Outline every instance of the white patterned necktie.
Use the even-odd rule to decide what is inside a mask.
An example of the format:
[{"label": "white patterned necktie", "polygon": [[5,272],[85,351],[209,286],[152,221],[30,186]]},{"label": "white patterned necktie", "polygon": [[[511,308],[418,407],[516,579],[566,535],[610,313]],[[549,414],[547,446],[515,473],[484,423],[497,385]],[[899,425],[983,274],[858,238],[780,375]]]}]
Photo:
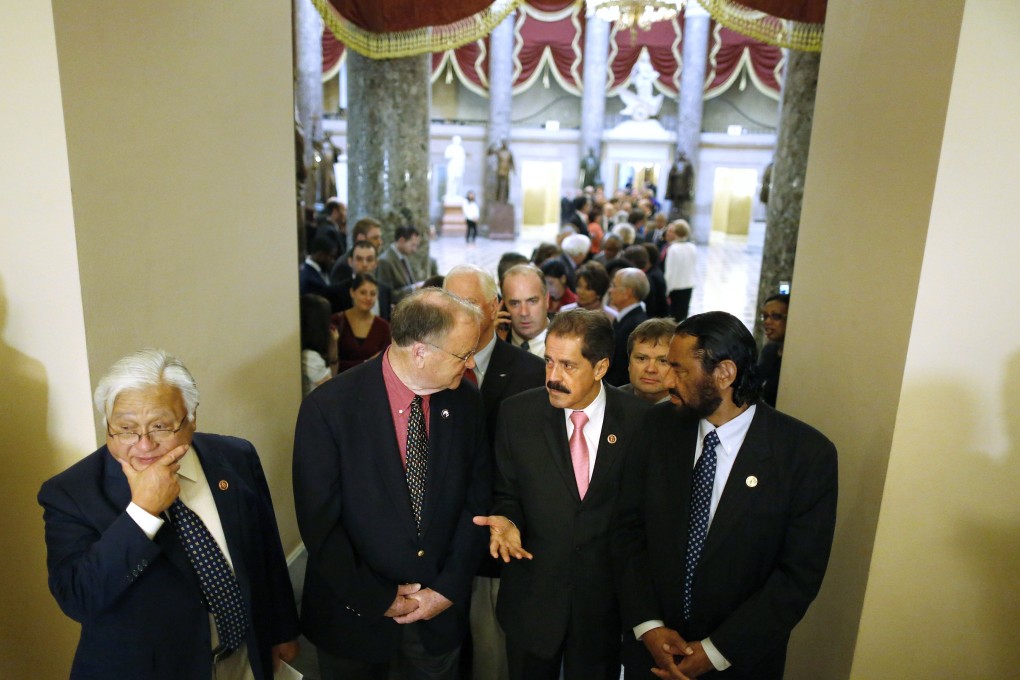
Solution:
[{"label": "white patterned necktie", "polygon": [[413,515],[420,535],[423,500],[427,473],[428,453],[428,440],[421,396],[416,395],[412,402],[409,415],[406,454],[406,477]]},{"label": "white patterned necktie", "polygon": [[174,527],[199,578],[207,608],[213,613],[221,649],[236,650],[245,640],[248,622],[240,588],[236,577],[219,546],[201,519],[178,498],[170,507],[169,511]]},{"label": "white patterned necktie", "polygon": [[702,453],[694,468],[692,484],[688,535],[685,566],[683,596],[683,614],[685,620],[690,620],[694,576],[707,534],[710,515],[710,509],[717,461],[716,448],[720,443],[716,430],[712,430],[704,438]]}]

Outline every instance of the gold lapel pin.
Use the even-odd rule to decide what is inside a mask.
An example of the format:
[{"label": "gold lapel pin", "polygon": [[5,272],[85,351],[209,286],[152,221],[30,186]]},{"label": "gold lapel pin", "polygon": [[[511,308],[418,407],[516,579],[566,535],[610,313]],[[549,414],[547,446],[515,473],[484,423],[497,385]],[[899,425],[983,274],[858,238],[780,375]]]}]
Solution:
[{"label": "gold lapel pin", "polygon": [[441,413],[441,417],[445,419],[450,417],[450,411],[447,409],[442,409]]},{"label": "gold lapel pin", "polygon": [[753,475],[746,477],[745,482],[748,488],[752,488],[756,487],[758,483],[757,477]]},{"label": "gold lapel pin", "polygon": [[617,436],[614,434],[609,434],[607,438],[607,442],[610,444],[615,444],[617,441]]},{"label": "gold lapel pin", "polygon": [[229,487],[229,483],[225,480],[220,480],[218,484],[218,488],[222,491],[226,491]]}]

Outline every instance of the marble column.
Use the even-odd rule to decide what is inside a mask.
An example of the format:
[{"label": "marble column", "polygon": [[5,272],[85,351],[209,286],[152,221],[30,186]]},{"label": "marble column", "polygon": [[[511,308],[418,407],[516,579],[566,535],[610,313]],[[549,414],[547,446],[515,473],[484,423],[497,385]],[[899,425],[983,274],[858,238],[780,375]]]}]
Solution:
[{"label": "marble column", "polygon": [[[756,310],[760,310],[766,298],[778,292],[780,281],[792,282],[810,141],[821,54],[789,50],[781,96],[779,129],[772,173],[772,185],[767,209],[766,228]],[[756,338],[760,341],[763,334],[759,320],[755,327]]]},{"label": "marble column", "polygon": [[697,192],[699,168],[699,157],[704,97],[704,84],[706,69],[710,22],[710,15],[697,2],[690,2],[686,5],[682,45],[682,66],[678,107],[677,152],[683,152],[690,161],[694,174],[691,200],[673,210],[690,221],[695,242],[704,244],[709,241],[711,230],[711,220],[693,220],[698,198]]},{"label": "marble column", "polygon": [[596,158],[601,159],[601,146],[604,123],[606,96],[607,66],[609,43],[609,23],[594,16],[589,16],[586,22],[583,69],[583,88],[581,104],[581,130],[579,154],[582,159],[586,156],[589,148],[594,150]]},{"label": "marble column", "polygon": [[307,206],[314,206],[317,174],[313,171],[313,143],[322,136],[321,123],[323,112],[322,69],[322,19],[310,0],[294,0],[294,35],[296,70],[295,96],[298,112],[298,117],[304,133],[304,162],[308,172],[301,196]]},{"label": "marble column", "polygon": [[[487,131],[487,150],[498,148],[503,140],[510,141],[511,131],[514,30],[517,14],[514,10],[490,34],[488,71],[489,87],[489,117]],[[495,203],[496,177],[496,156],[487,156],[484,172],[484,193],[483,218],[488,229],[492,231],[492,207]],[[512,231],[508,237],[514,237]],[[511,187],[514,178],[512,174]]]},{"label": "marble column", "polygon": [[415,226],[422,235],[422,244],[417,254],[411,258],[417,276],[426,277],[428,270],[429,211],[429,161],[428,152],[430,129],[430,55],[378,60],[367,58],[351,50],[347,57],[348,79],[348,220],[350,224],[365,216],[375,217],[383,224],[383,239],[386,247],[392,242],[395,228],[407,224]]}]

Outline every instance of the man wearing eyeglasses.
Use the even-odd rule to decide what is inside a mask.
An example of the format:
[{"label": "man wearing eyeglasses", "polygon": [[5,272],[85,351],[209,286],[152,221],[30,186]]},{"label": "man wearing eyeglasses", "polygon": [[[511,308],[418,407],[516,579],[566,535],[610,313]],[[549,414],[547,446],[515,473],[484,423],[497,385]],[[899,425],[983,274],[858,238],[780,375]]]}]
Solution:
[{"label": "man wearing eyeglasses", "polygon": [[107,426],[106,445],[42,485],[38,498],[44,512],[50,589],[62,610],[82,625],[81,637],[70,673],[71,678],[109,678],[269,680],[282,659],[289,662],[297,655],[297,612],[267,484],[256,452],[249,441],[196,432],[197,386],[182,362],[160,350],[144,350],[119,360],[99,383],[93,399]]},{"label": "man wearing eyeglasses", "polygon": [[303,401],[298,417],[294,448],[294,491],[298,523],[308,554],[302,609],[302,630],[318,650],[321,679],[384,678],[395,668],[406,678],[457,678],[460,645],[466,634],[471,582],[487,540],[487,531],[472,524],[472,516],[486,511],[490,501],[490,467],[482,401],[476,388],[462,377],[473,367],[481,319],[479,308],[440,288],[415,290],[397,305],[391,317],[392,344],[383,354],[330,380]]}]

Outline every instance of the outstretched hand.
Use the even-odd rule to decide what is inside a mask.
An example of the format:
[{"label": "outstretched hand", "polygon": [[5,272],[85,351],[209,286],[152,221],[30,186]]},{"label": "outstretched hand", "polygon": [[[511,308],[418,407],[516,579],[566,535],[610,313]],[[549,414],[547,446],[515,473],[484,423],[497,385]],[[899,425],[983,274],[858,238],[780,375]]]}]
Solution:
[{"label": "outstretched hand", "polygon": [[533,559],[533,555],[522,547],[520,530],[505,516],[491,515],[493,516],[475,516],[472,521],[479,526],[488,526],[490,530],[490,553],[494,558],[501,559],[508,564],[511,557],[518,559]]}]

